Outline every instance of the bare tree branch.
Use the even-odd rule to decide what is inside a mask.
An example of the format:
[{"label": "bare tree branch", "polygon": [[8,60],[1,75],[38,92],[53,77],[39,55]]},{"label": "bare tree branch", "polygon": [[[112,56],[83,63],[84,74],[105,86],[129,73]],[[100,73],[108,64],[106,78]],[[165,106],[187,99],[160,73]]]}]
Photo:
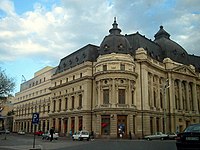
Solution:
[{"label": "bare tree branch", "polygon": [[6,96],[10,94],[14,90],[15,86],[14,78],[10,78],[6,75],[4,71],[1,70],[1,67],[0,69],[0,96]]}]

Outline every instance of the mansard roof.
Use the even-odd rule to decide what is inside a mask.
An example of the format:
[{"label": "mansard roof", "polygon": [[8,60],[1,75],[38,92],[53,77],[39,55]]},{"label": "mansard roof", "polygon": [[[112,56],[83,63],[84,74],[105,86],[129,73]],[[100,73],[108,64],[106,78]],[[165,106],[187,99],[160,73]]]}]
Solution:
[{"label": "mansard roof", "polygon": [[140,34],[139,32],[133,33],[135,34],[123,35],[121,33],[121,29],[119,28],[115,17],[113,25],[111,26],[113,26],[109,31],[110,34],[106,36],[105,37],[99,46],[89,44],[71,54],[67,56],[62,59],[61,60],[58,67],[57,66],[56,74],[62,72],[66,70],[82,63],[86,61],[92,61],[92,62],[96,61],[96,60],[99,55],[103,55],[113,53],[122,53],[134,55],[136,50],[141,47],[144,48],[149,56],[161,62],[163,61],[163,59],[168,57],[174,61],[187,65],[191,64],[195,67],[198,72],[200,72],[200,58],[199,56],[189,55],[184,48],[174,41],[170,39],[170,34],[166,31],[164,29],[161,25],[159,30],[155,35],[155,40],[153,41]]},{"label": "mansard roof", "polygon": [[113,26],[109,31],[110,34],[107,36],[105,36],[105,37],[100,45],[100,48],[98,53],[101,55],[105,54],[116,53],[123,53],[127,54],[130,53],[130,46],[129,42],[125,37],[125,36],[121,34],[121,29],[118,28],[118,25],[116,21],[116,17],[114,20]]},{"label": "mansard roof", "polygon": [[75,66],[80,64],[86,61],[90,61],[94,62],[98,56],[97,55],[97,49],[100,47],[90,44],[87,45],[71,54],[67,56],[62,59],[61,60],[58,67],[57,68],[57,69],[55,74],[60,73],[70,68],[75,67]]}]

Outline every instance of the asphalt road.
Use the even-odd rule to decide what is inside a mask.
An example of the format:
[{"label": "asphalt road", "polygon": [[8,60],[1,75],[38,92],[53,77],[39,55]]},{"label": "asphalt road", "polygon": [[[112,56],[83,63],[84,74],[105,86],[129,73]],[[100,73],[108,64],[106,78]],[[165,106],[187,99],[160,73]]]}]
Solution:
[{"label": "asphalt road", "polygon": [[[156,141],[136,140],[114,140],[96,139],[93,141],[73,141],[64,137],[61,138],[57,140],[55,140],[51,142],[47,140],[42,140],[41,137],[36,136],[35,147],[36,148],[41,148],[41,150],[68,150],[66,149],[73,150],[176,150],[176,148],[175,141],[162,141],[158,140]],[[33,135],[25,135],[9,134],[11,135],[7,135],[6,140],[4,135],[0,135],[0,150],[28,150],[32,148],[33,148]]]}]

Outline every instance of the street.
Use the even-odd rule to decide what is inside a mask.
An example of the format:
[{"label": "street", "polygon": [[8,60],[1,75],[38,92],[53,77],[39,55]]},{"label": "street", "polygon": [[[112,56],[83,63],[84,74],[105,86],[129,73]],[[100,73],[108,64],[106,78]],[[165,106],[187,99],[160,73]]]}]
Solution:
[{"label": "street", "polygon": [[[175,141],[168,141],[170,140],[162,141],[158,140],[156,141],[136,140],[126,140],[114,139],[116,140],[110,139],[96,139],[93,141],[73,141],[64,137],[62,137],[57,140],[55,140],[51,142],[47,140],[42,140],[40,136],[36,136],[35,147],[36,148],[41,148],[41,150],[64,150],[68,149],[73,150],[148,150],[170,150],[176,150],[176,148]],[[27,150],[31,148],[33,148],[33,135],[26,135],[8,134],[5,141],[5,135],[0,135],[0,149],[3,150]]]}]

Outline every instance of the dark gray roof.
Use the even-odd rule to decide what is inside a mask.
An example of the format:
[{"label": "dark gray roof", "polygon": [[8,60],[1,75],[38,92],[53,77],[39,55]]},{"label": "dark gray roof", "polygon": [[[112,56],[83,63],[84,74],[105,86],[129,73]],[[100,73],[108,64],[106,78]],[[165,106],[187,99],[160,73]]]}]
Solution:
[{"label": "dark gray roof", "polygon": [[125,36],[120,34],[121,30],[121,29],[118,28],[118,25],[116,21],[116,17],[113,24],[112,23],[113,27],[109,31],[110,34],[104,38],[100,46],[100,48],[98,54],[100,55],[112,53],[123,53],[127,54],[130,53],[130,45],[128,41],[125,37]]},{"label": "dark gray roof", "polygon": [[113,26],[109,31],[110,34],[104,38],[100,46],[100,47],[93,45],[89,44],[69,55],[61,59],[59,66],[57,67],[56,74],[73,67],[86,61],[92,61],[92,62],[96,61],[97,57],[101,55],[112,53],[122,53],[134,55],[136,50],[141,47],[144,48],[149,56],[161,62],[162,62],[164,58],[168,57],[174,61],[181,63],[186,65],[191,64],[195,66],[197,71],[200,72],[200,58],[199,56],[189,55],[184,48],[182,48],[179,44],[174,41],[170,39],[170,34],[165,31],[162,25],[159,30],[155,35],[155,40],[153,41],[138,33],[138,32],[134,34],[126,35],[125,36],[121,34],[121,29],[118,28],[118,25],[115,18],[113,25],[112,23]]},{"label": "dark gray roof", "polygon": [[57,68],[55,75],[56,74],[62,72],[66,70],[82,63],[86,61],[90,61],[94,62],[98,56],[98,52],[97,51],[99,47],[94,45],[89,44],[71,54],[67,56],[62,59],[61,60],[58,67]]},{"label": "dark gray roof", "polygon": [[158,61],[162,61],[163,59],[163,52],[159,49],[161,49],[160,46],[151,40],[146,38],[147,37],[143,36],[137,32],[138,33],[127,35],[124,36],[128,39],[128,40],[131,46],[131,53],[134,54],[137,49],[142,47],[143,48],[147,51],[148,55],[155,59],[160,60]]},{"label": "dark gray roof", "polygon": [[168,57],[177,62],[183,63],[185,64],[189,64],[189,60],[188,55],[186,51],[187,50],[183,50],[185,49],[183,48],[177,43],[170,39],[170,35],[163,29],[163,26],[160,26],[160,30],[155,34],[155,38],[154,42],[158,44],[161,48],[161,51],[163,51],[164,57]]}]

